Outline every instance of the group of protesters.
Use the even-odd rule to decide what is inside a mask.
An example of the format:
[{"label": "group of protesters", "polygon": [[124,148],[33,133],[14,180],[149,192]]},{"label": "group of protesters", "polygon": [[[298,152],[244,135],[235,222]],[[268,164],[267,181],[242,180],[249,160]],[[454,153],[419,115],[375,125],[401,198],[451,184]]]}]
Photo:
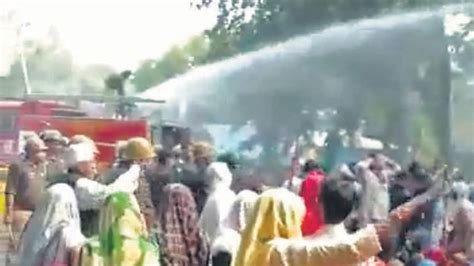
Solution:
[{"label": "group of protesters", "polygon": [[11,164],[7,178],[5,223],[11,230],[11,242],[12,264],[24,266],[82,265],[87,266],[154,265],[187,266],[248,266],[282,265],[289,266],[322,265],[474,265],[474,205],[470,199],[472,188],[465,181],[448,178],[444,169],[429,169],[415,162],[404,169],[392,160],[380,154],[371,154],[359,162],[349,162],[330,171],[324,171],[317,161],[309,159],[304,164],[300,178],[295,178],[281,187],[266,187],[256,190],[245,189],[238,191],[233,190],[235,165],[227,160],[216,160],[212,145],[200,142],[170,150],[152,145],[147,139],[138,137],[117,143],[116,161],[108,172],[98,172],[96,161],[99,151],[93,140],[82,134],[66,139],[57,130],[46,130],[40,134],[29,136],[17,162]]}]

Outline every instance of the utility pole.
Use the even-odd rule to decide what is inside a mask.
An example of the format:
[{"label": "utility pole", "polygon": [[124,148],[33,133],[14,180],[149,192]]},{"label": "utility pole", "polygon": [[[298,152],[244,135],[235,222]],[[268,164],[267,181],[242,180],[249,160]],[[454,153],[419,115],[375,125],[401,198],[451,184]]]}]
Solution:
[{"label": "utility pole", "polygon": [[21,23],[18,29],[17,35],[18,33],[19,47],[20,57],[22,70],[24,83],[24,96],[27,96],[31,94],[31,87],[28,72],[27,62],[25,52],[24,42],[23,35],[23,29],[29,25],[28,23]]}]

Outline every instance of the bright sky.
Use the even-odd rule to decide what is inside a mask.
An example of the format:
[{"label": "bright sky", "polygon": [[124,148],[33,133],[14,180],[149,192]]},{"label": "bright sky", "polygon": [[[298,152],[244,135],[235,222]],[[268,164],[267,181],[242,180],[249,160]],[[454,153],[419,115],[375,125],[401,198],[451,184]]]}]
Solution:
[{"label": "bright sky", "polygon": [[10,0],[0,0],[0,7],[14,8],[20,10],[24,21],[30,22],[29,32],[43,32],[53,25],[57,27],[61,41],[72,53],[76,63],[80,65],[102,63],[110,65],[117,69],[134,68],[142,59],[155,58],[161,55],[174,44],[180,44],[192,37],[211,27],[215,22],[216,15],[215,10],[199,11],[190,7],[190,0],[81,0],[38,0],[34,1]]}]

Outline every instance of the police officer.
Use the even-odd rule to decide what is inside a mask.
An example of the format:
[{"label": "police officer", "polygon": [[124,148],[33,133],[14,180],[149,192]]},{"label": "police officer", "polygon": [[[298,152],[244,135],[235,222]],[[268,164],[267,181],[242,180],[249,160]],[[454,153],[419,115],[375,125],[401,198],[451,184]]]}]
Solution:
[{"label": "police officer", "polygon": [[36,205],[39,201],[43,190],[46,184],[47,168],[46,152],[47,148],[43,141],[36,135],[34,135],[27,139],[25,146],[24,157],[17,162],[11,164],[8,171],[5,193],[6,205],[6,213],[4,219],[5,224],[12,230],[12,235],[10,241],[10,247],[14,246],[13,244],[18,242],[20,235],[30,216],[34,210]]},{"label": "police officer", "polygon": [[136,190],[140,171],[139,166],[131,166],[127,169],[110,184],[106,185],[96,181],[97,177],[97,169],[94,148],[90,143],[83,142],[83,143],[72,144],[68,148],[65,156],[68,168],[68,173],[65,178],[61,178],[59,182],[69,184],[74,190],[77,198],[81,216],[81,225],[83,234],[89,237],[97,233],[98,218],[98,210],[103,204],[108,196],[116,192],[121,192],[132,193]]},{"label": "police officer", "polygon": [[[138,187],[135,193],[137,200],[148,227],[150,229],[154,221],[155,209],[152,200],[150,185],[150,181],[145,174],[145,169],[149,168],[156,156],[154,149],[150,142],[146,138],[137,137],[129,139],[125,145],[121,147],[121,162],[112,170],[116,176],[120,175],[124,170],[129,168],[132,165],[136,164],[141,165],[142,171],[138,180]],[[112,182],[113,178],[108,180],[108,182]]]},{"label": "police officer", "polygon": [[209,143],[205,142],[196,142],[191,145],[191,149],[192,159],[194,166],[196,170],[196,175],[193,177],[185,179],[184,184],[191,188],[194,197],[197,205],[198,212],[201,213],[209,195],[210,191],[209,182],[207,182],[207,178],[206,171],[209,165],[214,161],[215,151],[213,147]]},{"label": "police officer", "polygon": [[115,160],[112,169],[101,178],[101,182],[106,185],[111,183],[122,173],[128,169],[129,165],[124,159],[124,151],[127,144],[127,141],[117,141],[115,144]]},{"label": "police officer", "polygon": [[48,179],[64,173],[66,172],[66,167],[65,163],[63,159],[65,149],[67,144],[64,137],[62,135],[58,130],[48,129],[41,132],[39,136],[47,147],[47,152],[48,168]]}]

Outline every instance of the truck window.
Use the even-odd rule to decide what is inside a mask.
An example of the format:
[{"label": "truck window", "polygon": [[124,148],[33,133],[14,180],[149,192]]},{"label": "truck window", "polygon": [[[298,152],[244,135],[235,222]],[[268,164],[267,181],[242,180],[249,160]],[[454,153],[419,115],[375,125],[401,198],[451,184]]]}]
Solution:
[{"label": "truck window", "polygon": [[85,117],[86,115],[84,112],[75,110],[65,109],[53,109],[52,112],[52,116],[69,117]]}]

